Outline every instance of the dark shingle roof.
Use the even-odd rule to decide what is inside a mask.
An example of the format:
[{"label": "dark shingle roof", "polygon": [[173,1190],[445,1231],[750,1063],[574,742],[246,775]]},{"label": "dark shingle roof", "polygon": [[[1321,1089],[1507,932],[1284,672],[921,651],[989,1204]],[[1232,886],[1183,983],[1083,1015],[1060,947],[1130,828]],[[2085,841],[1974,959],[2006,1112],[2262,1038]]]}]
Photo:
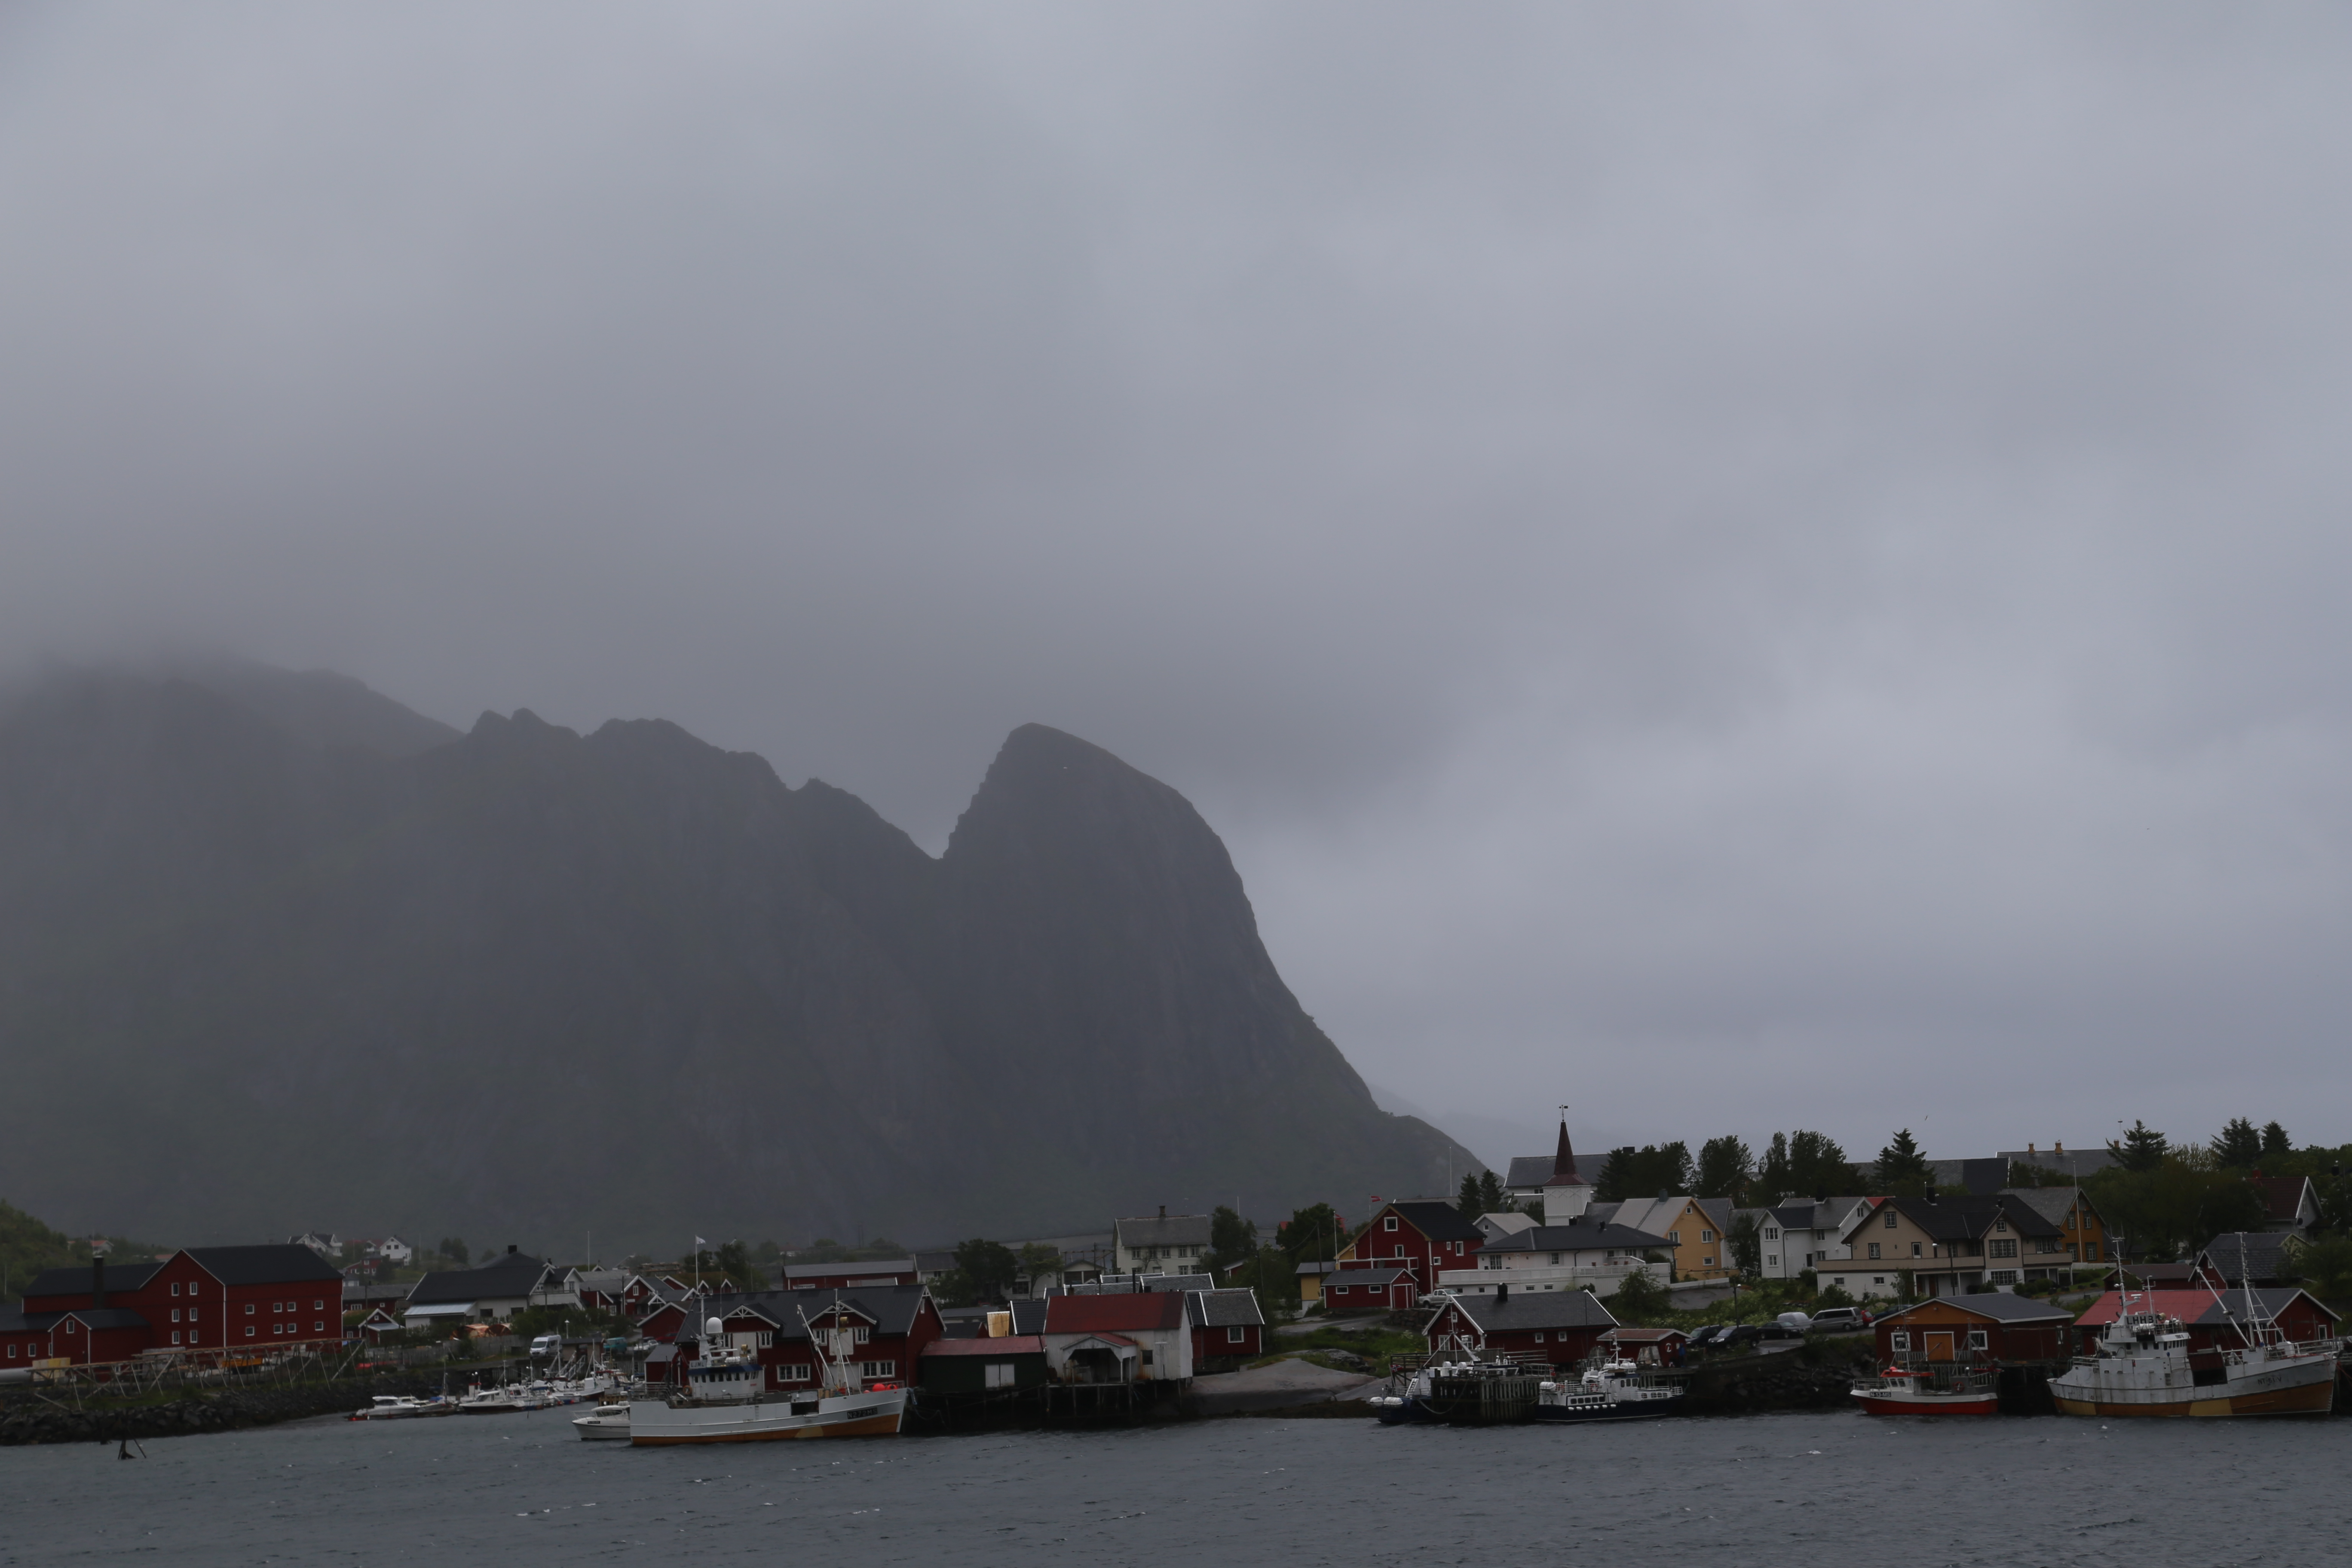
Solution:
[{"label": "dark shingle roof", "polygon": [[1972,1313],[2006,1325],[2049,1321],[2072,1322],[2074,1315],[2070,1311],[2033,1298],[1997,1292],[1941,1297],[1883,1313],[1874,1321],[1882,1324],[1929,1305]]},{"label": "dark shingle roof", "polygon": [[1194,1327],[1262,1326],[1265,1321],[1253,1289],[1240,1289],[1191,1292],[1187,1297],[1189,1319]]},{"label": "dark shingle roof", "polygon": [[915,1274],[920,1272],[917,1258],[909,1257],[894,1259],[843,1263],[788,1265],[782,1270],[782,1279],[788,1286],[801,1280],[836,1277],[852,1278]]},{"label": "dark shingle roof", "polygon": [[1481,1331],[1489,1333],[1527,1330],[1580,1327],[1612,1328],[1618,1326],[1617,1321],[1600,1300],[1585,1290],[1516,1292],[1506,1298],[1465,1294],[1455,1297],[1454,1302]]},{"label": "dark shingle roof", "polygon": [[1538,1253],[1603,1250],[1638,1251],[1646,1248],[1664,1248],[1672,1245],[1665,1237],[1612,1223],[1580,1222],[1560,1226],[1540,1226],[1488,1243],[1483,1251],[1489,1254]]},{"label": "dark shingle roof", "polygon": [[1043,1332],[1046,1314],[1047,1301],[1044,1299],[1018,1299],[1008,1303],[1015,1335],[1035,1335]]},{"label": "dark shingle roof", "polygon": [[2294,1232],[2224,1232],[2213,1237],[2200,1252],[2199,1258],[2226,1279],[2235,1280],[2242,1270],[2257,1279],[2273,1279],[2291,1277],[2297,1272],[2293,1258],[2305,1244]]},{"label": "dark shingle roof", "polygon": [[1354,1287],[1376,1286],[1385,1288],[1401,1279],[1410,1279],[1412,1276],[1407,1269],[1387,1267],[1344,1268],[1324,1278],[1324,1288],[1326,1291]]},{"label": "dark shingle roof", "polygon": [[186,1255],[224,1285],[237,1286],[316,1281],[341,1281],[341,1271],[306,1247],[284,1244],[189,1248]]},{"label": "dark shingle roof", "polygon": [[408,1296],[409,1306],[443,1305],[483,1300],[524,1299],[536,1289],[547,1271],[547,1265],[540,1258],[520,1254],[505,1254],[483,1268],[428,1273],[417,1283]]},{"label": "dark shingle roof", "polygon": [[1383,1211],[1391,1209],[1430,1239],[1439,1241],[1459,1240],[1473,1241],[1483,1240],[1483,1235],[1471,1220],[1464,1218],[1453,1205],[1439,1200],[1406,1200],[1383,1205]]},{"label": "dark shingle roof", "polygon": [[1150,1246],[1194,1246],[1205,1248],[1211,1244],[1212,1216],[1201,1215],[1122,1218],[1114,1223],[1118,1245],[1129,1248]]},{"label": "dark shingle roof", "polygon": [[[94,1273],[88,1263],[45,1269],[21,1289],[24,1296],[89,1295]],[[158,1262],[117,1265],[110,1263],[105,1268],[105,1284],[108,1291],[134,1289],[142,1285],[163,1266]]]},{"label": "dark shingle roof", "polygon": [[903,1335],[911,1329],[926,1292],[920,1285],[846,1288],[835,1291],[791,1290],[716,1295],[692,1304],[676,1339],[682,1343],[698,1341],[703,1321],[715,1316],[724,1321],[748,1306],[776,1323],[779,1340],[805,1339],[803,1318],[815,1319],[830,1309],[836,1296],[844,1305],[871,1321],[875,1334]]},{"label": "dark shingle roof", "polygon": [[2036,1210],[2034,1206],[2011,1194],[1993,1194],[1961,1197],[1943,1197],[1934,1202],[1915,1198],[1894,1198],[1887,1201],[1932,1238],[1944,1241],[1978,1240],[1992,1231],[1996,1221],[2006,1220],[2012,1233],[2027,1237],[2057,1237],[2061,1228]]}]

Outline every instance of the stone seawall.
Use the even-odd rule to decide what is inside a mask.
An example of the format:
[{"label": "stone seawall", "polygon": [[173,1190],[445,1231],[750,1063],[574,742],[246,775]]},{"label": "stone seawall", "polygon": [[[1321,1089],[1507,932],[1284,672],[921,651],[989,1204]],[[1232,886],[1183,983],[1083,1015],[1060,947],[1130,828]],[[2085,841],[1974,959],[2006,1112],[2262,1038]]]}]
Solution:
[{"label": "stone seawall", "polygon": [[161,1402],[112,1405],[96,1405],[80,1411],[62,1409],[22,1394],[12,1394],[0,1415],[0,1446],[47,1443],[102,1442],[226,1431],[360,1409],[378,1394],[429,1396],[441,1391],[442,1376],[438,1371],[391,1373],[319,1384],[188,1392]]}]

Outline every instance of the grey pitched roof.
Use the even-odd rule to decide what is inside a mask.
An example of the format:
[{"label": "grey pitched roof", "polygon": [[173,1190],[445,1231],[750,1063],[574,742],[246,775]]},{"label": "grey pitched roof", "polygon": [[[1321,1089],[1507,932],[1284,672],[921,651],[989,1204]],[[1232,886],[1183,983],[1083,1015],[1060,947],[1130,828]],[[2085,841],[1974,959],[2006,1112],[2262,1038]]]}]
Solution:
[{"label": "grey pitched roof", "polygon": [[2219,1234],[2200,1249],[2199,1257],[2227,1279],[2236,1279],[2242,1268],[2257,1279],[2280,1279],[2295,1270],[2292,1257],[2305,1244],[2294,1232],[2231,1232]]},{"label": "grey pitched roof", "polygon": [[233,1286],[319,1281],[341,1281],[341,1270],[305,1247],[284,1244],[188,1248],[187,1255],[220,1283]]},{"label": "grey pitched roof", "polygon": [[1978,1240],[1992,1231],[1996,1220],[2005,1220],[2015,1234],[2026,1237],[2053,1237],[2061,1234],[2059,1227],[2034,1208],[2011,1194],[1997,1194],[1936,1199],[1893,1198],[1887,1202],[1930,1237],[1938,1240]]},{"label": "grey pitched roof", "polygon": [[1325,1277],[1323,1288],[1327,1292],[1339,1288],[1373,1286],[1386,1287],[1400,1279],[1411,1279],[1409,1271],[1402,1268],[1387,1267],[1348,1268]]},{"label": "grey pitched roof", "polygon": [[1452,1304],[1459,1308],[1484,1332],[1578,1327],[1614,1328],[1619,1322],[1600,1300],[1587,1291],[1580,1290],[1515,1292],[1506,1297],[1465,1294],[1454,1298]]},{"label": "grey pitched roof", "polygon": [[871,1321],[875,1334],[903,1335],[910,1330],[927,1293],[923,1285],[908,1285],[845,1288],[835,1291],[789,1290],[715,1295],[694,1306],[676,1339],[682,1343],[698,1341],[702,1320],[716,1316],[723,1321],[748,1305],[775,1322],[778,1340],[804,1340],[803,1317],[814,1319],[830,1308],[836,1295],[844,1305]]},{"label": "grey pitched roof", "polygon": [[2074,1205],[2078,1198],[2093,1215],[2098,1212],[2087,1194],[2071,1186],[2050,1188],[2002,1188],[2000,1194],[2023,1205],[2053,1225],[2063,1227],[2066,1215]]},{"label": "grey pitched roof", "polygon": [[1263,1326],[1265,1321],[1254,1291],[1246,1289],[1193,1291],[1187,1296],[1188,1318],[1194,1327]]},{"label": "grey pitched roof", "polygon": [[[1550,1180],[1556,1163],[1556,1153],[1546,1154],[1512,1157],[1501,1184],[1507,1190],[1540,1189]],[[1606,1154],[1580,1154],[1574,1155],[1574,1164],[1578,1173],[1589,1183],[1596,1180],[1606,1159]]]},{"label": "grey pitched roof", "polygon": [[1381,1212],[1391,1210],[1431,1240],[1483,1240],[1483,1235],[1472,1221],[1464,1217],[1453,1205],[1440,1200],[1403,1200],[1384,1205]]},{"label": "grey pitched roof", "polygon": [[1012,1315],[1014,1332],[1019,1335],[1034,1335],[1043,1333],[1048,1302],[1044,1299],[1018,1299],[1008,1303]]},{"label": "grey pitched roof", "polygon": [[1995,1291],[1938,1298],[1880,1314],[1876,1321],[1882,1324],[1929,1305],[1969,1312],[2006,1324],[2042,1321],[2073,1322],[2075,1314],[2041,1300]]},{"label": "grey pitched roof", "polygon": [[1487,1243],[1485,1254],[1539,1253],[1601,1250],[1632,1251],[1671,1247],[1665,1237],[1612,1223],[1592,1223],[1580,1219],[1562,1226],[1542,1226]]},{"label": "grey pitched roof", "polygon": [[[45,1269],[20,1288],[23,1296],[36,1296],[89,1294],[92,1289],[93,1270],[88,1263]],[[107,1291],[133,1289],[144,1284],[163,1265],[151,1261],[142,1263],[117,1265],[110,1262],[104,1270]],[[306,1249],[299,1249],[314,1258]]]},{"label": "grey pitched roof", "polygon": [[[797,1280],[835,1277],[855,1277],[919,1273],[919,1266],[914,1257],[893,1259],[816,1264],[787,1265],[782,1271],[782,1279],[788,1286]],[[952,1267],[952,1254],[949,1266]]]},{"label": "grey pitched roof", "polygon": [[525,1299],[538,1289],[548,1269],[543,1260],[523,1254],[504,1254],[482,1268],[427,1273],[414,1288],[407,1298],[410,1306],[446,1305],[483,1300]]},{"label": "grey pitched roof", "polygon": [[1714,1228],[1720,1234],[1727,1232],[1733,1221],[1736,1212],[1731,1199],[1725,1197],[1696,1199],[1700,1209],[1713,1223]]},{"label": "grey pitched roof", "polygon": [[1117,1244],[1129,1249],[1143,1247],[1198,1247],[1205,1249],[1210,1244],[1212,1222],[1208,1215],[1123,1218],[1114,1222]]},{"label": "grey pitched roof", "polygon": [[2071,1150],[2063,1153],[2048,1149],[2000,1151],[1997,1157],[2004,1163],[2021,1163],[2050,1170],[2086,1176],[2115,1163],[2115,1155],[2102,1146]]}]

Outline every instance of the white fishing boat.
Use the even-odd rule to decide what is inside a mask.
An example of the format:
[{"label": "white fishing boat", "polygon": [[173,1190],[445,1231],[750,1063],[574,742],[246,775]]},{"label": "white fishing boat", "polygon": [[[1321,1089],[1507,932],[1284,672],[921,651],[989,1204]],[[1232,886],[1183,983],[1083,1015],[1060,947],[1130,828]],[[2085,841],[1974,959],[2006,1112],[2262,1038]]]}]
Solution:
[{"label": "white fishing boat", "polygon": [[711,1355],[689,1368],[687,1388],[665,1401],[637,1401],[629,1405],[628,1434],[632,1446],[730,1443],[894,1435],[900,1431],[910,1392],[894,1382],[862,1386],[848,1369],[855,1352],[854,1331],[845,1326],[809,1327],[803,1313],[803,1323],[823,1375],[821,1389],[808,1393],[764,1389],[765,1373],[750,1352],[719,1349],[724,1325],[715,1317],[707,1322],[702,1342],[713,1348]]},{"label": "white fishing boat", "polygon": [[629,1441],[632,1436],[631,1405],[624,1401],[599,1405],[592,1414],[575,1418],[571,1423],[584,1441]]},{"label": "white fishing boat", "polygon": [[1533,1415],[1538,1422],[1580,1422],[1651,1418],[1675,1413],[1683,1406],[1684,1395],[1680,1387],[1657,1384],[1636,1362],[1615,1358],[1588,1365],[1577,1381],[1545,1381],[1540,1385]]},{"label": "white fishing boat", "polygon": [[352,1413],[351,1420],[384,1420],[415,1418],[425,1414],[426,1401],[412,1396],[390,1395],[376,1395],[372,1398],[370,1405]]},{"label": "white fishing boat", "polygon": [[[2231,1315],[2240,1343],[2194,1350],[2191,1334],[2178,1316],[2146,1309],[2134,1310],[2126,1295],[2123,1310],[2100,1333],[2095,1355],[2076,1357],[2067,1371],[2050,1381],[2050,1391],[2061,1413],[2074,1415],[2213,1417],[2328,1414],[2332,1408],[2339,1349],[2334,1341],[2300,1344],[2283,1336],[2273,1321],[2249,1321],[2251,1313]],[[2250,1303],[2252,1291],[2230,1293]]]},{"label": "white fishing boat", "polygon": [[520,1384],[508,1384],[487,1388],[474,1387],[457,1405],[457,1413],[463,1415],[510,1414],[540,1409],[545,1406],[544,1399],[527,1386]]}]

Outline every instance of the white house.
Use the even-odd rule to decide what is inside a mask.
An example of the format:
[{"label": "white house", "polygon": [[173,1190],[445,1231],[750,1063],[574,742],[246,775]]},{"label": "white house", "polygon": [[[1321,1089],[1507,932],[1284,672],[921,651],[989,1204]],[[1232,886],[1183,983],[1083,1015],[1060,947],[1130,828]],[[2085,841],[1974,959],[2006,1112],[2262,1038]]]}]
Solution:
[{"label": "white house", "polygon": [[1672,1245],[1664,1236],[1580,1216],[1564,1225],[1534,1226],[1485,1244],[1478,1254],[1475,1268],[1441,1271],[1439,1288],[1465,1296],[1490,1295],[1506,1287],[1515,1297],[1546,1291],[1589,1289],[1600,1296],[1612,1295],[1629,1274],[1643,1271],[1662,1286],[1671,1279],[1671,1264],[1650,1259],[1645,1254],[1670,1251]]},{"label": "white house", "polygon": [[1769,1279],[1792,1279],[1826,1261],[1846,1259],[1851,1252],[1843,1238],[1874,1210],[1875,1201],[1866,1196],[1837,1196],[1817,1202],[1801,1201],[1774,1205],[1763,1211],[1758,1226],[1759,1274]]},{"label": "white house", "polygon": [[1122,1218],[1115,1222],[1113,1238],[1114,1270],[1122,1273],[1180,1273],[1202,1263],[1210,1255],[1212,1221],[1208,1215],[1170,1216],[1163,1205],[1156,1217]]},{"label": "white house", "polygon": [[406,1266],[415,1257],[415,1249],[410,1244],[395,1236],[390,1236],[370,1244],[370,1250],[373,1256],[399,1266]]}]

